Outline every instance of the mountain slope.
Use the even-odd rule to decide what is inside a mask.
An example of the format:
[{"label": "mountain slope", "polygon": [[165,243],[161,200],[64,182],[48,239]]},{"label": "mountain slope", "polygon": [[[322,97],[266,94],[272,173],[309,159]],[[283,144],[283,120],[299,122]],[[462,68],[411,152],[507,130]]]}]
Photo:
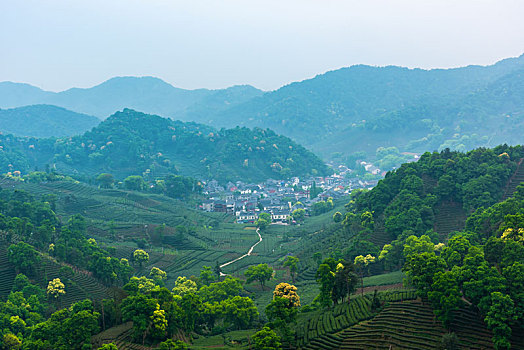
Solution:
[{"label": "mountain slope", "polygon": [[219,90],[211,90],[205,89],[189,90],[176,88],[160,79],[152,77],[116,77],[90,88],[74,88],[57,93],[45,91],[27,84],[20,84],[9,82],[0,82],[0,108],[17,107],[30,104],[50,104],[55,105],[79,112],[96,116],[102,119],[116,111],[126,108],[131,108],[168,117],[181,117],[186,109],[194,105],[193,110],[200,110],[204,104],[206,110],[216,110],[219,105],[228,106],[243,102],[263,92],[250,86],[242,86]]},{"label": "mountain slope", "polygon": [[259,181],[269,178],[279,178],[291,176],[322,175],[330,172],[323,162],[312,153],[288,138],[276,134],[270,130],[241,128],[216,130],[204,125],[193,123],[185,123],[126,109],[113,115],[92,130],[80,136],[55,140],[51,139],[27,139],[7,137],[0,137],[0,171],[19,170],[23,172],[37,167],[42,168],[48,165],[54,165],[61,173],[92,176],[104,172],[109,172],[120,178],[135,174],[155,177],[178,172],[200,178],[212,178],[224,181],[228,180]]},{"label": "mountain slope", "polygon": [[76,113],[63,108],[50,105],[32,105],[23,107],[4,110],[0,109],[0,130],[2,133],[13,134],[17,136],[50,137],[58,137],[69,136],[82,133],[97,125],[100,121],[97,117]]},{"label": "mountain slope", "polygon": [[[521,95],[521,72],[524,67],[524,55],[518,58],[505,60],[488,67],[472,66],[454,69],[440,69],[428,70],[387,67],[354,66],[326,73],[305,81],[294,83],[219,113],[214,118],[215,124],[223,126],[242,125],[265,127],[270,125],[277,132],[293,138],[325,156],[342,149],[349,150],[363,147],[371,156],[379,146],[391,146],[418,151],[437,148],[459,131],[459,137],[470,136],[477,131],[478,117],[489,118],[489,127],[479,129],[480,137],[488,135],[487,131],[502,124],[499,115],[524,111]],[[495,142],[511,142],[506,136],[514,136],[514,133],[503,133]],[[410,140],[414,142],[425,137],[436,139],[432,144],[424,141],[409,145]],[[484,139],[467,148],[486,144]]]}]

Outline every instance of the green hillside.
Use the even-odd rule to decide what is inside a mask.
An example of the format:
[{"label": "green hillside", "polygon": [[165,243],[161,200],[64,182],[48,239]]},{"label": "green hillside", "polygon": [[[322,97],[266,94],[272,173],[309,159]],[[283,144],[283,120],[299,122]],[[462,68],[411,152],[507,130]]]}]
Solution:
[{"label": "green hillside", "polygon": [[[305,349],[439,348],[445,341],[459,348],[484,349],[520,349],[524,343],[521,310],[524,252],[522,244],[524,193],[520,184],[523,148],[503,145],[492,149],[479,149],[466,153],[446,151],[424,154],[418,162],[408,163],[389,174],[370,191],[354,191],[349,199],[337,200],[332,211],[306,219],[301,226],[272,225],[260,231],[262,239],[249,256],[216,270],[219,266],[246,253],[259,239],[254,226],[233,224],[230,215],[197,211],[190,207],[193,200],[180,201],[163,195],[94,187],[63,176],[45,178],[27,177],[25,182],[8,176],[0,182],[0,269],[2,277],[0,312],[13,322],[4,328],[4,334],[13,334],[30,346],[43,341],[42,349],[71,348],[114,342],[121,349],[152,349],[168,338],[191,343],[195,349],[228,348],[246,349],[261,337],[278,340],[284,346]],[[65,294],[54,298],[44,290],[57,277],[65,286]],[[270,273],[264,280],[251,279],[250,272],[266,266]],[[70,330],[72,320],[86,328],[80,337]],[[39,305],[33,313],[13,306],[25,303]],[[288,264],[296,256],[296,271]],[[139,260],[141,249],[148,259]],[[57,318],[64,325],[57,329]],[[335,220],[342,211],[342,221]],[[19,325],[16,316],[26,323]],[[41,299],[30,298],[31,292]],[[217,276],[219,270],[228,275]]]},{"label": "green hillside", "polygon": [[377,147],[396,147],[402,151],[420,152],[448,147],[465,150],[481,146],[493,146],[500,143],[518,143],[522,122],[522,82],[523,55],[518,58],[505,60],[491,66],[470,66],[461,68],[424,70],[398,67],[374,67],[359,65],[332,71],[301,82],[296,82],[210,117],[216,125],[230,126],[239,125],[266,127],[271,126],[277,132],[299,141],[325,157],[329,157],[338,152],[349,154],[354,150],[365,151],[369,158],[374,158]]},{"label": "green hillside", "polygon": [[99,124],[100,120],[95,117],[70,111],[59,107],[48,105],[33,105],[29,106],[0,110],[0,131],[5,134],[12,134],[16,136],[47,137],[61,137],[81,134],[89,130]]},{"label": "green hillside", "polygon": [[162,177],[170,173],[178,173],[199,178],[211,178],[223,181],[231,181],[240,180],[248,182],[262,181],[268,178],[280,178],[292,176],[323,175],[330,173],[328,167],[311,152],[287,138],[276,134],[270,130],[240,128],[216,130],[200,124],[175,121],[126,109],[113,115],[91,131],[71,138],[49,139],[17,138],[9,136],[1,136],[0,170],[4,172],[18,170],[25,173],[36,168],[43,169],[50,166],[62,173],[92,176],[105,172],[113,174],[116,178],[123,178],[129,175],[138,175],[147,174],[153,178]]}]

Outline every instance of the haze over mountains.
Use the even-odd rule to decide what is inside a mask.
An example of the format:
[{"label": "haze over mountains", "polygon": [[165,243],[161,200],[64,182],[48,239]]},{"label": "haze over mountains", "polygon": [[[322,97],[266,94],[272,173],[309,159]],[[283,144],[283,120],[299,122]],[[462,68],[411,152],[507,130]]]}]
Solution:
[{"label": "haze over mountains", "polygon": [[93,177],[106,171],[121,179],[131,175],[142,175],[155,178],[178,173],[202,179],[208,178],[223,181],[262,181],[269,178],[285,178],[293,176],[329,175],[330,169],[316,155],[286,137],[277,135],[269,130],[238,128],[217,130],[205,125],[194,123],[186,123],[126,109],[111,116],[90,131],[70,138],[22,138],[0,135],[0,171],[7,172],[16,170],[26,173],[35,169],[43,169],[52,168],[63,174]]},{"label": "haze over mountains", "polygon": [[[48,92],[26,84],[0,83],[0,108],[15,107],[33,104],[51,104],[103,119],[118,110],[128,108],[185,121],[194,121],[220,128],[239,126],[270,128],[280,134],[290,137],[327,159],[338,157],[342,159],[357,151],[364,151],[367,157],[374,157],[377,148],[395,146],[401,151],[420,152],[448,147],[453,149],[464,150],[480,146],[491,146],[501,143],[518,143],[524,130],[524,56],[501,61],[491,66],[470,66],[461,68],[424,70],[398,67],[375,67],[360,65],[333,71],[265,93],[247,85],[220,90],[187,90],[176,88],[160,79],[149,77],[138,78],[132,77],[114,78],[94,87],[86,89],[75,88],[58,93]],[[78,133],[88,130],[79,126]]]},{"label": "haze over mountains", "polygon": [[97,125],[101,121],[97,118],[89,115],[78,113],[59,107],[51,105],[29,105],[29,106],[7,109],[0,109],[0,130],[5,133],[25,136],[40,137],[58,137],[75,135],[88,130]]}]

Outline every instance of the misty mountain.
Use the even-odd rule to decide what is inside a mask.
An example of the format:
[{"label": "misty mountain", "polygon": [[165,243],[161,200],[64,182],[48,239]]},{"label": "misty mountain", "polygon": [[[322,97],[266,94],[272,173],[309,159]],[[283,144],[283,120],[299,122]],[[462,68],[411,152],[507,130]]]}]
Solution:
[{"label": "misty mountain", "polygon": [[465,150],[481,146],[493,146],[500,143],[517,143],[523,131],[524,92],[522,74],[524,67],[524,56],[507,59],[490,66],[470,66],[452,69],[410,69],[396,66],[378,67],[359,65],[336,70],[265,93],[250,86],[237,86],[221,90],[190,90],[178,89],[156,78],[114,78],[90,89],[72,89],[59,93],[49,93],[24,84],[0,83],[0,107],[23,102],[24,95],[30,101],[46,101],[79,112],[88,113],[103,118],[116,110],[127,107],[184,121],[193,121],[210,125],[216,128],[230,128],[238,126],[269,128],[302,144],[325,158],[343,160],[358,151],[361,158],[374,158],[378,147],[395,147],[401,152],[419,152],[447,148]]},{"label": "misty mountain", "polygon": [[10,108],[33,104],[49,104],[58,106],[78,112],[96,116],[102,119],[123,108],[129,108],[169,117],[175,117],[191,107],[189,113],[196,115],[201,114],[202,105],[214,111],[221,110],[246,101],[264,92],[250,86],[235,86],[220,90],[211,90],[205,89],[189,90],[177,88],[157,78],[151,77],[116,77],[90,88],[74,88],[56,93],[42,90],[31,85],[6,82],[0,82],[0,108]]},{"label": "misty mountain", "polygon": [[286,137],[278,135],[268,129],[235,128],[218,130],[202,124],[182,122],[125,109],[112,115],[90,131],[78,136],[55,139],[20,138],[0,135],[0,172],[19,170],[24,173],[35,168],[41,169],[52,167],[61,173],[91,177],[107,171],[119,179],[130,175],[142,175],[153,178],[161,177],[172,173],[225,181],[260,181],[270,178],[283,178],[291,176],[324,175],[330,173],[330,169],[313,153]]},{"label": "misty mountain", "polygon": [[[524,67],[524,56],[503,60],[492,66],[471,66],[454,69],[439,69],[427,70],[396,67],[373,67],[360,65],[329,72],[308,80],[291,84],[221,112],[209,113],[209,122],[214,125],[230,127],[234,125],[245,125],[271,128],[302,143],[325,157],[330,157],[335,152],[350,153],[363,150],[372,156],[378,147],[395,146],[402,150],[420,152],[444,147],[448,145],[458,149],[512,142],[522,134],[522,113],[524,109],[524,96],[522,88],[522,71]],[[502,118],[508,115],[512,116],[509,120]],[[493,138],[494,127],[498,135]]]},{"label": "misty mountain", "polygon": [[33,105],[22,107],[2,110],[0,108],[0,132],[7,134],[13,134],[17,136],[50,137],[59,137],[77,135],[89,130],[100,123],[100,119],[89,115],[77,113],[60,107],[49,105]]}]

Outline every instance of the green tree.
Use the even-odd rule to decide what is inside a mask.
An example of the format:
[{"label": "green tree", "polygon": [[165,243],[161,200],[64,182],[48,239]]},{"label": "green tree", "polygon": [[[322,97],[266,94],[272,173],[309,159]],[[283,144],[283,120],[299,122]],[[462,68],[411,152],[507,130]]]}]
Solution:
[{"label": "green tree", "polygon": [[344,218],[342,214],[341,213],[337,211],[333,216],[333,220],[335,223],[339,223],[342,222],[343,218]]},{"label": "green tree", "polygon": [[252,300],[248,297],[235,296],[222,301],[221,304],[223,309],[223,313],[226,321],[232,324],[238,329],[246,329],[250,327],[253,322],[258,316],[259,314],[255,305]]},{"label": "green tree", "polygon": [[99,350],[118,350],[118,347],[113,343],[106,343],[108,344],[103,344],[102,346],[97,349]]},{"label": "green tree", "polygon": [[48,284],[47,290],[47,294],[52,297],[56,300],[60,297],[66,294],[65,287],[65,285],[61,282],[60,278],[56,278],[51,281]]},{"label": "green tree", "polygon": [[[355,265],[359,268],[361,280],[361,292],[363,296],[363,291],[364,289],[363,284],[364,268],[368,268],[368,266],[376,261],[376,258],[370,254],[365,255],[367,256],[360,255],[354,258],[354,265]],[[369,275],[369,270],[368,273]]]},{"label": "green tree", "polygon": [[64,335],[67,340],[68,347],[72,349],[78,349],[82,347],[82,345],[91,343],[91,336],[99,332],[98,317],[99,319],[100,314],[87,310],[82,310],[72,314],[71,316],[64,321],[62,327]]},{"label": "green tree", "polygon": [[342,261],[337,264],[335,272],[333,287],[331,294],[331,298],[336,305],[341,298],[344,303],[344,299],[347,295],[349,304],[350,300],[350,295],[355,291],[358,280],[353,264]]},{"label": "green tree", "polygon": [[273,269],[264,263],[265,264],[260,264],[256,266],[251,266],[246,270],[244,274],[247,279],[245,283],[250,283],[254,281],[258,281],[263,289],[265,282],[270,280],[273,275]]},{"label": "green tree", "polygon": [[3,345],[6,350],[17,350],[21,348],[22,342],[17,336],[11,333],[6,333],[3,337]]},{"label": "green tree", "polygon": [[133,335],[135,340],[140,340],[144,343],[149,329],[152,322],[152,316],[155,311],[159,310],[159,306],[157,300],[149,298],[139,293],[138,295],[130,296],[124,299],[121,304],[122,316],[123,321],[133,321]]},{"label": "green tree", "polygon": [[143,250],[142,249],[138,249],[134,251],[133,256],[133,260],[138,263],[141,268],[143,264],[149,261],[149,254]]},{"label": "green tree", "polygon": [[271,218],[271,214],[267,213],[261,213],[255,223],[258,228],[263,229],[267,227],[271,224],[272,220]]},{"label": "green tree", "polygon": [[124,187],[129,190],[142,191],[146,189],[147,188],[147,184],[144,180],[142,176],[136,175],[131,175],[124,179]]},{"label": "green tree", "polygon": [[431,291],[431,287],[434,282],[434,277],[437,272],[444,272],[447,266],[445,262],[442,258],[435,255],[434,253],[423,252],[419,254],[410,254],[407,259],[403,269],[406,273],[410,282],[417,288],[417,293],[423,297],[427,297],[429,291]]},{"label": "green tree", "polygon": [[256,333],[252,336],[253,344],[255,350],[277,350],[281,349],[281,345],[280,338],[275,332],[268,327],[264,327],[264,328]]},{"label": "green tree", "polygon": [[10,262],[20,271],[26,274],[31,274],[34,272],[34,268],[39,265],[40,257],[37,251],[30,245],[24,242],[20,242],[17,244],[13,244],[9,246],[7,255]]},{"label": "green tree", "polygon": [[510,296],[499,292],[493,292],[491,295],[491,305],[485,319],[485,321],[488,327],[493,333],[493,343],[496,349],[510,349],[511,345],[510,340],[512,332],[510,325],[511,322],[516,319],[514,312],[514,303]]},{"label": "green tree", "polygon": [[306,211],[304,209],[300,208],[294,210],[291,215],[294,220],[299,223],[302,222],[305,218]]},{"label": "green tree", "polygon": [[187,294],[191,294],[196,292],[197,290],[197,284],[192,280],[184,276],[178,276],[175,282],[175,286],[172,290],[175,295],[183,296]]},{"label": "green tree", "polygon": [[448,271],[444,272],[438,271],[433,278],[434,281],[431,287],[432,290],[428,292],[428,298],[431,303],[436,316],[440,319],[446,328],[449,328],[453,319],[453,312],[459,309],[462,295],[458,285],[456,277],[452,272]]},{"label": "green tree", "polygon": [[201,283],[205,285],[208,285],[213,282],[216,281],[216,278],[210,266],[203,266],[201,270],[200,271],[200,276],[199,278]]},{"label": "green tree", "polygon": [[153,280],[160,284],[164,282],[163,281],[167,279],[167,273],[164,271],[156,267],[152,267],[149,275]]},{"label": "green tree", "polygon": [[188,345],[182,341],[178,340],[175,341],[171,339],[167,339],[166,341],[160,343],[158,347],[159,350],[184,350],[188,349]]},{"label": "green tree", "polygon": [[283,266],[288,267],[289,269],[290,274],[294,283],[296,276],[296,275],[298,268],[298,264],[299,260],[297,257],[291,256],[287,256],[286,260],[284,262]]},{"label": "green tree", "polygon": [[105,188],[111,188],[114,182],[114,176],[108,173],[103,173],[99,175],[98,175],[96,179],[96,181],[99,185],[100,187]]}]

